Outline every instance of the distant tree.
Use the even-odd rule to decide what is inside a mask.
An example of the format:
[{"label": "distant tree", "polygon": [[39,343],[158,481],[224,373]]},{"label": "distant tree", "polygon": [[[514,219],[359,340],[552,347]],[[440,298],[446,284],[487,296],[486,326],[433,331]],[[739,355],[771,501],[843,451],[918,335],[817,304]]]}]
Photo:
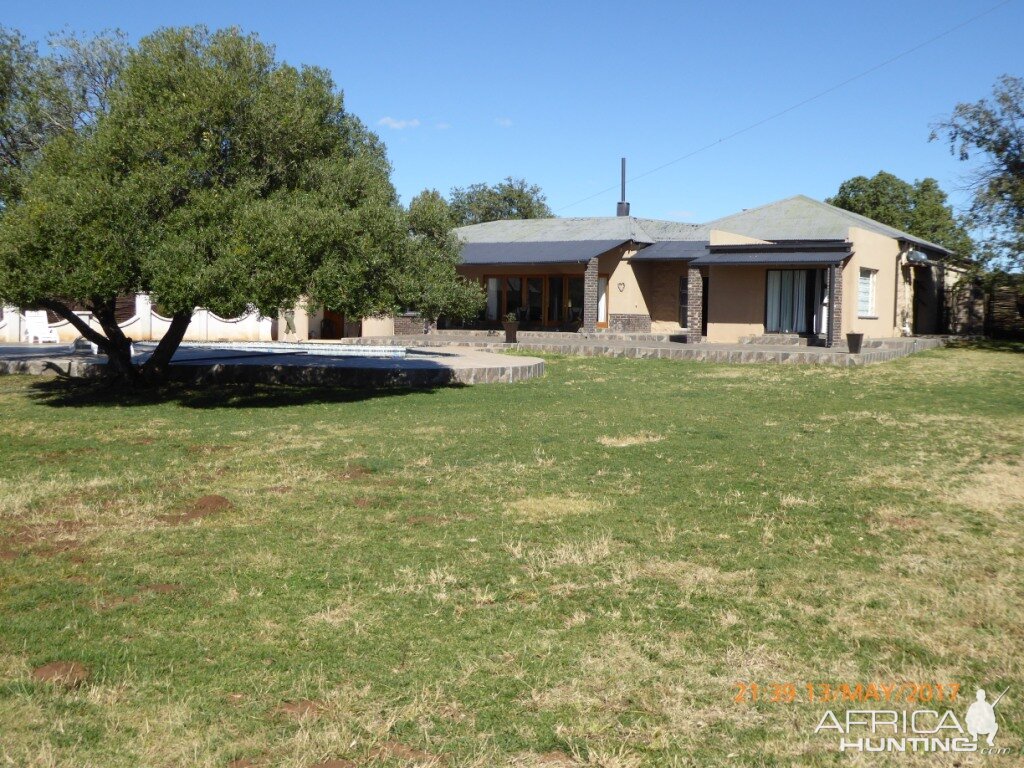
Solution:
[{"label": "distant tree", "polygon": [[88,39],[68,34],[51,35],[47,40],[49,55],[40,56],[37,45],[28,41],[17,31],[0,27],[0,209],[19,198],[26,174],[39,159],[43,148],[49,140],[64,133],[82,130],[94,124],[97,116],[108,109],[110,92],[119,77],[128,49],[124,34],[113,30]]},{"label": "distant tree", "polygon": [[973,243],[964,222],[960,221],[947,203],[947,197],[935,179],[927,178],[909,183],[888,172],[880,171],[874,177],[857,176],[842,183],[836,195],[826,200],[830,204],[860,214],[948,248],[954,253],[953,260],[965,264],[970,263],[974,250]]},{"label": "distant tree", "polygon": [[453,222],[449,206],[437,190],[425,190],[411,201],[408,212],[410,232],[410,261],[408,272],[411,278],[406,293],[408,304],[417,308],[424,317],[434,321],[441,315],[451,318],[466,318],[478,314],[483,307],[485,298],[480,284],[457,276],[451,279],[460,260],[461,246],[452,231]]},{"label": "distant tree", "polygon": [[[47,141],[16,199],[0,217],[0,300],[23,306],[42,306],[58,314],[106,353],[113,369],[132,382],[161,380],[197,306],[229,317],[254,307],[271,317],[305,297],[310,304],[357,317],[385,313],[426,300],[417,283],[426,245],[411,235],[410,217],[397,202],[383,145],[345,107],[326,71],[275,62],[273,48],[236,30],[211,31],[197,27],[161,30],[143,39],[129,54],[117,84],[108,92],[109,107],[84,129],[65,131]],[[140,368],[132,364],[129,341],[114,320],[115,297],[147,290],[171,317],[171,324],[150,359]],[[103,330],[97,333],[70,310],[74,303],[90,308]],[[428,274],[430,280],[457,282],[454,270],[437,267]]]},{"label": "distant tree", "polygon": [[982,161],[973,172],[973,202],[970,213],[971,223],[986,233],[984,244],[987,252],[1005,268],[1024,270],[1024,78],[1004,74],[994,86],[991,101],[983,99],[973,103],[957,104],[950,119],[933,125],[932,140],[943,136],[948,140],[951,151],[964,161],[979,157]]},{"label": "distant tree", "polygon": [[546,198],[539,186],[528,184],[525,180],[508,177],[504,180],[492,186],[482,183],[474,184],[464,188],[456,187],[450,191],[450,208],[455,226],[461,226],[499,220],[545,218],[554,216],[546,202]]}]

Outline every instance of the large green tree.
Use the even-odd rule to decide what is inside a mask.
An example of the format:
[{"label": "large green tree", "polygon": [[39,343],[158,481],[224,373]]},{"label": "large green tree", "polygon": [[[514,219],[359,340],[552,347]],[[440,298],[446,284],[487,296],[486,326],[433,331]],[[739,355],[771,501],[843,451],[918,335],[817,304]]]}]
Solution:
[{"label": "large green tree", "polygon": [[415,276],[406,290],[410,306],[414,306],[427,318],[434,321],[442,314],[455,318],[471,317],[483,310],[484,294],[478,284],[465,279],[449,280],[446,276],[454,271],[461,260],[461,245],[452,231],[453,222],[450,207],[437,190],[424,190],[411,201],[408,211],[410,230],[410,267],[408,274]]},{"label": "large green tree", "polygon": [[[162,30],[144,39],[130,53],[116,85],[109,92],[109,108],[84,128],[59,134],[46,143],[19,196],[0,217],[0,298],[13,304],[43,306],[66,319],[107,354],[114,369],[133,381],[162,379],[197,306],[231,317],[254,307],[269,317],[305,297],[309,304],[356,316],[388,313],[423,301],[422,279],[442,284],[462,284],[450,262],[440,258],[426,277],[422,272],[426,249],[396,198],[383,145],[346,108],[327,71],[312,67],[298,68],[276,61],[272,47],[232,29],[213,32],[197,27]],[[129,343],[113,317],[116,296],[147,290],[173,320],[152,356],[140,368],[132,364]],[[88,306],[102,327],[102,334],[84,323],[70,310],[73,304]]]},{"label": "large green tree", "polygon": [[536,185],[531,185],[523,179],[509,177],[499,183],[492,185],[482,183],[474,184],[464,188],[458,187],[452,188],[450,192],[450,209],[453,222],[456,226],[461,226],[499,220],[545,218],[554,216],[540,187]]},{"label": "large green tree", "polygon": [[18,199],[25,179],[41,156],[43,147],[54,137],[87,128],[109,107],[109,94],[118,78],[127,52],[127,44],[121,32],[105,32],[89,39],[65,33],[52,35],[47,39],[48,55],[41,55],[36,44],[27,40],[18,31],[0,27],[0,209]]},{"label": "large green tree", "polygon": [[836,195],[825,200],[830,204],[868,217],[948,248],[953,252],[953,261],[964,264],[970,263],[974,252],[973,243],[965,225],[955,214],[936,179],[928,178],[909,183],[888,172],[880,171],[873,177],[857,176],[842,183]]},{"label": "large green tree", "polygon": [[976,160],[973,175],[973,203],[970,211],[972,224],[984,233],[985,250],[1006,268],[1024,270],[1024,78],[1004,74],[995,85],[991,100],[983,99],[976,102],[957,104],[950,119],[938,123],[933,127],[932,140],[943,136],[948,140],[951,151],[964,161]]}]

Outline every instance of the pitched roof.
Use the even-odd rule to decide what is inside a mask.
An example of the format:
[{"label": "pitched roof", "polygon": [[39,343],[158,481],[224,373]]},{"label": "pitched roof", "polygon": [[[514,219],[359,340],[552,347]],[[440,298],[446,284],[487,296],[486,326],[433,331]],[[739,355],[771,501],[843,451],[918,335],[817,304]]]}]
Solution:
[{"label": "pitched roof", "polygon": [[[948,249],[861,215],[801,195],[797,195],[702,224],[692,224],[627,216],[558,218],[495,221],[456,228],[455,233],[466,246],[463,250],[463,263],[519,263],[581,259],[584,253],[602,253],[626,242],[647,245],[634,258],[645,259],[691,259],[705,251],[712,229],[778,243],[782,241],[849,241],[849,227],[858,227],[944,254],[951,253]],[[571,244],[590,243],[586,248]],[[533,243],[535,248],[521,247]]]},{"label": "pitched roof", "polygon": [[461,258],[463,264],[472,265],[520,264],[552,264],[585,263],[595,256],[599,256],[621,245],[627,241],[613,240],[576,240],[571,241],[475,242],[465,242],[462,247]]},{"label": "pitched roof", "polygon": [[708,223],[708,227],[751,237],[767,240],[829,239],[846,240],[851,225],[946,254],[951,252],[946,248],[869,218],[813,199],[802,194],[720,218]]},{"label": "pitched roof", "polygon": [[637,261],[662,260],[689,260],[706,254],[708,250],[708,240],[663,240],[647,246],[638,251],[632,258]]},{"label": "pitched roof", "polygon": [[663,240],[677,240],[692,239],[700,227],[692,224],[615,216],[605,217],[556,218],[496,221],[466,226],[455,229],[455,233],[464,243],[561,242],[592,241],[615,241],[619,244],[629,242],[648,244]]},{"label": "pitched roof", "polygon": [[833,240],[821,241],[794,241],[790,240],[767,244],[741,244],[709,246],[707,253],[693,258],[692,265],[749,265],[753,264],[776,265],[796,265],[800,264],[827,265],[839,264],[851,255],[851,244],[846,241]]}]

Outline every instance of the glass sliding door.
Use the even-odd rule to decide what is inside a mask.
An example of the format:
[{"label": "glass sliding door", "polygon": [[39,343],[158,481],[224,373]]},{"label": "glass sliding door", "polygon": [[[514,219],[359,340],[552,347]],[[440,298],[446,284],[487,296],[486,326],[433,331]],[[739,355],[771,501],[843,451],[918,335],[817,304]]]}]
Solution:
[{"label": "glass sliding door", "polygon": [[541,324],[543,317],[544,300],[543,302],[544,277],[531,277],[526,279],[526,320],[531,323]]},{"label": "glass sliding door", "polygon": [[584,277],[571,277],[567,279],[568,287],[568,298],[567,303],[566,318],[569,323],[582,323],[583,319],[584,291]]},{"label": "glass sliding door", "polygon": [[523,320],[523,300],[522,293],[523,279],[519,277],[514,277],[508,276],[505,281],[506,285],[506,297],[505,314],[513,313],[518,320]]},{"label": "glass sliding door", "polygon": [[548,278],[548,287],[547,310],[546,322],[550,325],[558,325],[562,324],[564,316],[563,311],[564,302],[563,279],[559,276],[553,276]]},{"label": "glass sliding door", "polygon": [[502,297],[501,284],[499,278],[491,277],[487,279],[487,295],[486,312],[485,317],[487,321],[496,322],[501,319],[501,309]]},{"label": "glass sliding door", "polygon": [[[487,300],[482,315],[483,321],[493,324],[503,320],[510,312],[521,322],[537,327],[562,327],[581,324],[583,319],[585,280],[582,275],[514,275],[502,274],[482,278]],[[608,278],[602,276],[599,280],[598,313],[598,323],[606,327],[608,320]]]}]

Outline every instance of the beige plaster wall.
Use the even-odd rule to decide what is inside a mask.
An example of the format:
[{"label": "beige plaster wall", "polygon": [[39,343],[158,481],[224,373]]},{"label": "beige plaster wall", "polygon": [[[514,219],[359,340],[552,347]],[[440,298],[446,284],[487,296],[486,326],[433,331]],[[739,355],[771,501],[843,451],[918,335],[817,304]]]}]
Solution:
[{"label": "beige plaster wall", "polygon": [[[856,227],[851,227],[848,233],[854,253],[845,266],[843,274],[843,332],[864,333],[867,337],[884,338],[899,336],[901,332],[897,302],[897,282],[907,279],[901,268],[902,250],[899,242],[892,238]],[[858,313],[858,294],[859,272],[862,267],[877,270],[875,301],[875,317],[861,317]]]},{"label": "beige plaster wall", "polygon": [[742,336],[763,334],[764,328],[766,266],[738,266],[720,267],[710,266],[709,271],[708,332],[707,341],[728,343],[735,342]]},{"label": "beige plaster wall", "polygon": [[384,317],[371,317],[362,319],[362,331],[361,335],[364,337],[377,337],[390,336],[394,335],[394,318],[390,316]]},{"label": "beige plaster wall", "polygon": [[645,315],[649,313],[647,302],[644,293],[648,276],[647,264],[640,262],[634,266],[631,259],[638,251],[622,248],[604,255],[599,260],[599,275],[608,277],[608,298],[609,314],[634,314]]},{"label": "beige plaster wall", "polygon": [[711,246],[726,245],[763,244],[770,242],[764,240],[716,229],[712,229],[709,234],[709,242]]}]

